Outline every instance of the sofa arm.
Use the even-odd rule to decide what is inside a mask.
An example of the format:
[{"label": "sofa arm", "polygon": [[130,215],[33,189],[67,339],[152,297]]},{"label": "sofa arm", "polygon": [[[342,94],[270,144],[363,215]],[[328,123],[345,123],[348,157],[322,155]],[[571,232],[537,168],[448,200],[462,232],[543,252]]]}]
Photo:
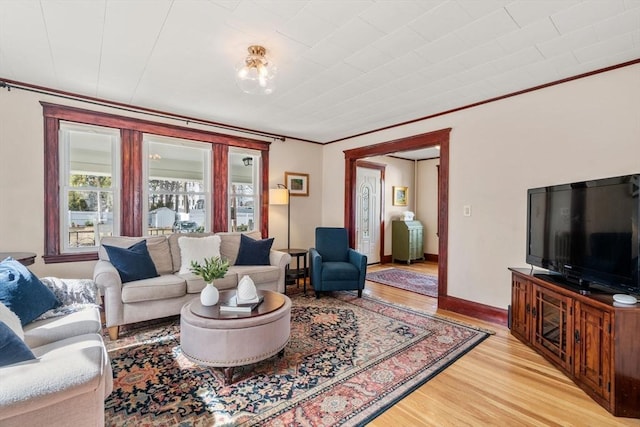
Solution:
[{"label": "sofa arm", "polygon": [[277,288],[279,293],[285,293],[285,278],[286,266],[291,262],[291,257],[288,253],[275,250],[271,250],[269,257],[270,261],[270,265],[278,267],[280,272],[278,279]]},{"label": "sofa arm", "polygon": [[[69,405],[68,411],[75,411],[74,402],[94,401],[102,406],[107,393],[111,390],[112,379],[108,356],[100,335],[96,334],[89,334],[69,338],[34,349],[37,359],[0,368],[0,426],[12,419],[39,419],[46,418],[47,408],[61,405]],[[100,408],[83,408],[83,410],[90,411]]]},{"label": "sofa arm", "polygon": [[98,260],[94,268],[93,275],[93,279],[96,284],[101,291],[103,291],[109,288],[121,288],[122,282],[119,274],[115,267],[109,262],[104,260]]},{"label": "sofa arm", "polygon": [[105,313],[105,322],[107,327],[116,326],[123,323],[122,281],[118,272],[114,266],[110,262],[103,260],[98,260],[94,268],[93,279],[97,286],[103,296],[104,309]]},{"label": "sofa arm", "polygon": [[269,255],[270,265],[284,268],[291,262],[291,257],[288,253],[275,250],[271,250]]}]

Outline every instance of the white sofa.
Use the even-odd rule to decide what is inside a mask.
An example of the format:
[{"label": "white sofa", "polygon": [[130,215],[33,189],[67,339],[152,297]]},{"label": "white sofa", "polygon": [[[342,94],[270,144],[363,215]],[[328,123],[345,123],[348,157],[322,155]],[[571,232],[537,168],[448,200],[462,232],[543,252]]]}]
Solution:
[{"label": "white sofa", "polygon": [[101,335],[101,325],[99,311],[96,305],[64,315],[35,321],[24,326],[24,340],[37,359],[0,367],[0,425],[4,427],[51,426],[104,426],[104,400],[112,391],[113,383],[111,365]]},{"label": "white sofa", "polygon": [[[207,237],[214,233],[178,233],[167,236],[128,237],[103,237],[101,244],[126,248],[145,239],[149,253],[159,275],[158,277],[128,282],[123,284],[117,270],[109,261],[108,253],[102,246],[99,250],[99,259],[95,266],[93,277],[103,296],[106,323],[111,339],[117,339],[120,325],[179,314],[182,307],[185,303],[198,295],[205,285],[203,279],[191,273],[180,274],[181,256],[178,240],[181,236],[192,237]],[[259,290],[270,290],[285,293],[285,270],[291,258],[287,253],[271,250],[269,256],[270,265],[234,266],[239,251],[241,234],[236,232],[222,232],[215,234],[221,237],[220,251],[221,257],[229,260],[231,266],[224,278],[215,281],[214,284],[219,290],[235,288],[242,277],[248,275]],[[262,239],[259,231],[244,233],[255,240]]]}]

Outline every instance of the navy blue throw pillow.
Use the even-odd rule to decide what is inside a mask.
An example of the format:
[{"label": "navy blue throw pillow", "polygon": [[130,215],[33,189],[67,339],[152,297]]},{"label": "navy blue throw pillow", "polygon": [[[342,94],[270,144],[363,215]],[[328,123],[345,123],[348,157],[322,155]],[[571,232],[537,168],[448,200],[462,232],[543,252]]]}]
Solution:
[{"label": "navy blue throw pillow", "polygon": [[56,298],[55,294],[38,279],[32,272],[19,262],[12,258],[7,258],[0,263],[0,301],[18,316],[23,326],[31,322],[45,312],[61,305],[60,301]]},{"label": "navy blue throw pillow", "polygon": [[114,246],[103,245],[113,266],[115,267],[119,274],[123,283],[150,278],[158,277],[159,275],[147,249],[146,240],[143,240],[127,248],[122,248]]},{"label": "navy blue throw pillow", "polygon": [[34,355],[27,345],[15,333],[8,325],[1,321],[0,322],[0,367],[35,359]]},{"label": "navy blue throw pillow", "polygon": [[270,265],[269,257],[274,238],[270,238],[261,240],[255,240],[243,234],[242,233],[241,237],[238,255],[236,260],[235,265]]}]

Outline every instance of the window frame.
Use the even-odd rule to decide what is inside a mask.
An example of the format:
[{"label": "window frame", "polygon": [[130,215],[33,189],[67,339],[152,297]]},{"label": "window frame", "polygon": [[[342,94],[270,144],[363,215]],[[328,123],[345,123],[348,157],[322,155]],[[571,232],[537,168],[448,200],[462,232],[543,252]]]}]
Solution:
[{"label": "window frame", "polygon": [[[205,156],[208,157],[204,165],[203,178],[205,188],[203,192],[193,193],[191,194],[203,194],[205,199],[205,232],[209,232],[211,228],[212,190],[212,146],[204,147],[205,143],[194,141],[189,141],[178,138],[169,138],[151,134],[145,134],[143,137],[143,179],[144,183],[143,192],[143,218],[148,218],[149,212],[149,204],[148,202],[150,193],[148,184],[150,172],[149,163],[150,157],[149,144],[154,143],[168,145],[177,147],[184,146],[195,148],[201,150],[206,151]],[[149,230],[148,221],[143,221],[143,235],[149,235]],[[183,194],[190,194],[187,191]]]},{"label": "window frame", "polygon": [[217,179],[211,179],[212,204],[210,228],[214,232],[228,231],[228,187],[229,177],[228,156],[230,147],[237,147],[259,151],[261,160],[260,229],[263,237],[268,236],[268,169],[270,141],[264,141],[224,134],[193,128],[100,112],[45,102],[41,101],[44,121],[44,216],[45,227],[43,260],[46,264],[66,262],[89,261],[98,259],[97,252],[63,253],[60,246],[60,201],[58,188],[60,180],[59,133],[61,121],[119,129],[120,133],[121,168],[120,235],[129,236],[143,236],[143,202],[143,187],[145,183],[143,179],[143,137],[144,133],[210,143],[212,147],[213,157],[211,176]]},{"label": "window frame", "polygon": [[[254,220],[255,218],[254,231],[261,222],[261,211],[258,207],[260,202],[260,196],[262,193],[263,184],[260,180],[261,172],[260,167],[261,163],[260,161],[261,153],[257,151],[242,149],[230,148],[229,153],[234,155],[250,157],[253,159],[253,164],[251,167],[251,178],[254,189],[253,195],[249,196],[243,195],[239,193],[233,193],[233,179],[230,178],[228,184],[228,202],[229,204],[227,213],[228,217],[228,231],[234,231],[232,222],[231,201],[233,197],[245,197],[252,198],[254,202]],[[231,156],[229,156],[229,167],[231,170]]]},{"label": "window frame", "polygon": [[110,138],[111,148],[111,186],[108,191],[112,193],[114,207],[113,214],[113,235],[118,235],[120,230],[120,179],[121,175],[120,168],[120,134],[118,129],[68,122],[60,122],[59,141],[60,168],[59,200],[61,200],[59,214],[61,231],[60,236],[60,245],[64,254],[73,253],[96,252],[99,246],[99,240],[95,246],[75,247],[69,246],[69,229],[67,223],[63,219],[68,211],[68,199],[70,191],[99,191],[99,189],[89,187],[76,189],[70,185],[69,179],[71,174],[70,165],[71,159],[70,138],[71,132],[93,132]]}]

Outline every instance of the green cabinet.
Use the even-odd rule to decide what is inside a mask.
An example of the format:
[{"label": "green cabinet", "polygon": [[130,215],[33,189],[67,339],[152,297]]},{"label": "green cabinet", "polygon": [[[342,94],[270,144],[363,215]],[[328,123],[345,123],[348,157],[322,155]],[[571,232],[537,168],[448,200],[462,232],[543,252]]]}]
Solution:
[{"label": "green cabinet", "polygon": [[406,221],[396,220],[392,222],[392,257],[394,261],[401,261],[409,263],[413,260],[424,259],[423,242],[423,225],[418,221]]}]

